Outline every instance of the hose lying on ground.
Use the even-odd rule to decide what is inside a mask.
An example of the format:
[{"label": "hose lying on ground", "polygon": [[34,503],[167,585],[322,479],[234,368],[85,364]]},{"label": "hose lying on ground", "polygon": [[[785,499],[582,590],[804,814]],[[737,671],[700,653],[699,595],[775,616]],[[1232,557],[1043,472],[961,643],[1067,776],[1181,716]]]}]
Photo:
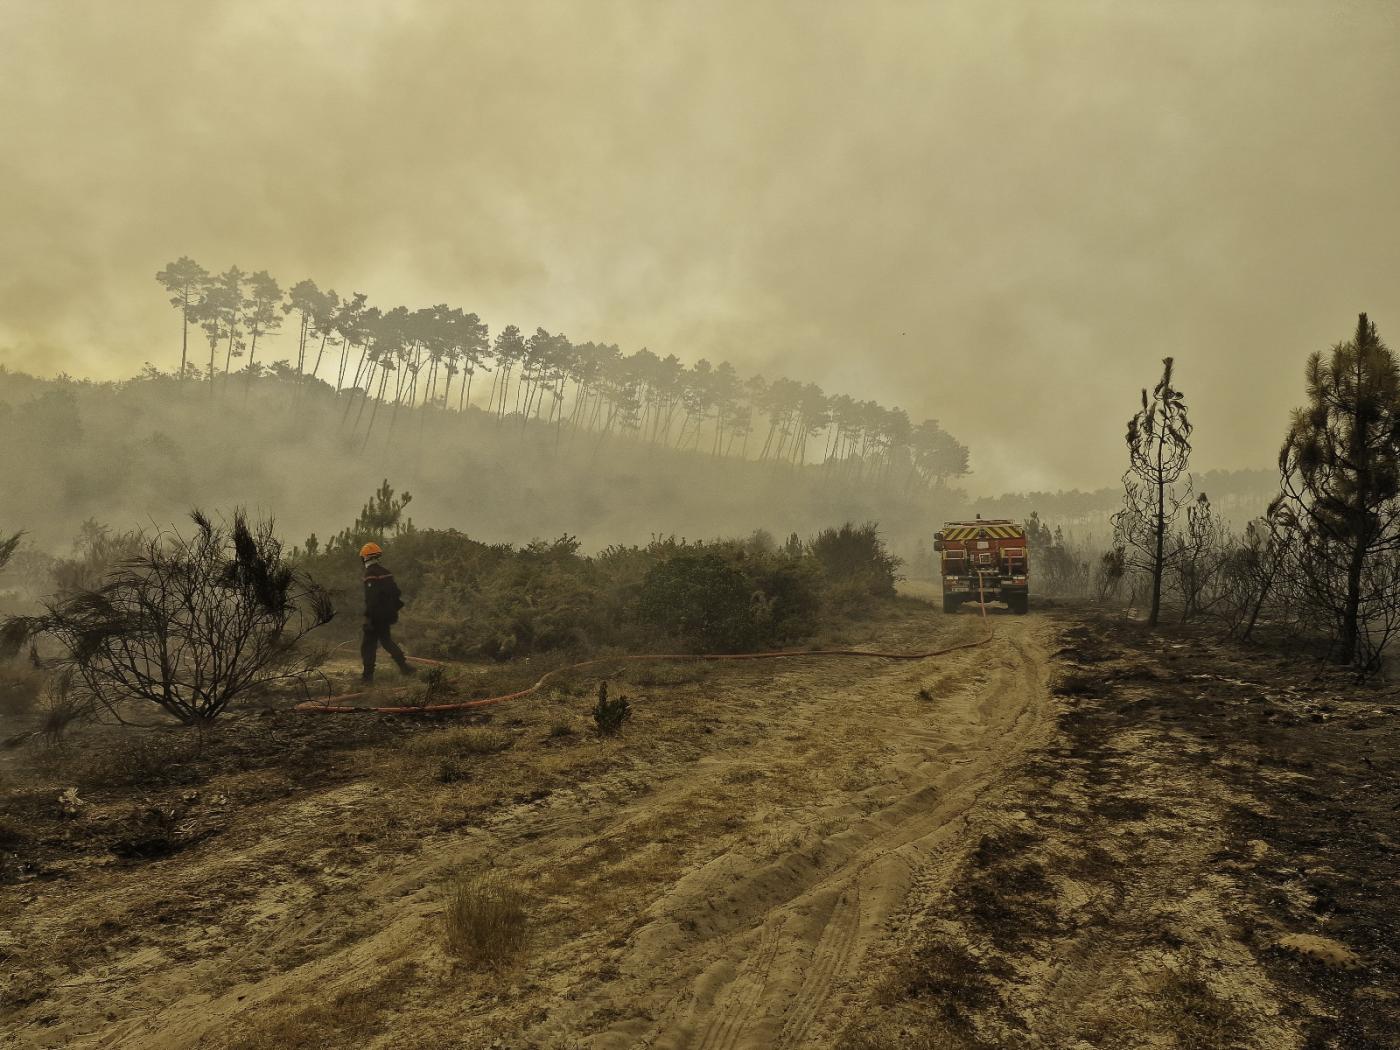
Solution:
[{"label": "hose lying on ground", "polygon": [[[376,706],[347,705],[343,701],[369,695],[366,691],[344,694],[323,701],[309,700],[296,705],[295,711],[326,714],[368,713],[400,715],[474,710],[526,697],[537,692],[552,679],[562,674],[600,665],[627,662],[693,660],[708,661],[736,661],[812,657],[859,657],[912,661],[928,659],[984,645],[991,641],[995,631],[989,626],[986,632],[980,639],[922,652],[892,652],[855,649],[783,650],[748,653],[722,654],[636,654],[594,658],[548,671],[528,687],[508,694],[472,700],[414,705]],[[410,657],[413,662],[434,666],[449,666],[450,662]],[[986,620],[986,603],[984,599],[978,603],[984,624]]]}]

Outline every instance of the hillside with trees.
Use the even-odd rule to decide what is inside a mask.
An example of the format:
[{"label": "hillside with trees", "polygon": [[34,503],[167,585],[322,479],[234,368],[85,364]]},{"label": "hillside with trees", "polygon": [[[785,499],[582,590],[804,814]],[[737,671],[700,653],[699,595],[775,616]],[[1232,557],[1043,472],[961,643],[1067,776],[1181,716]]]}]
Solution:
[{"label": "hillside with trees", "polygon": [[[613,343],[581,342],[538,328],[530,335],[509,324],[494,335],[476,314],[444,303],[420,308],[371,306],[365,292],[343,298],[306,278],[285,292],[266,270],[248,274],[235,266],[215,276],[184,256],[156,274],[180,317],[180,379],[210,383],[236,375],[249,391],[257,379],[273,378],[328,386],[344,399],[351,433],[366,446],[392,432],[402,410],[422,407],[464,413],[469,406],[494,416],[555,426],[560,441],[564,428],[597,436],[624,435],[651,446],[796,465],[819,462],[845,478],[930,486],[968,473],[968,450],[931,419],[915,424],[904,410],[824,392],[817,384],[784,377],[742,376],[732,364],[701,359],[688,366],[673,354],[663,358],[645,348],[628,355]],[[258,362],[258,342],[265,348],[286,322],[296,352],[270,362]],[[208,366],[195,365],[188,351],[192,325],[207,339]]]},{"label": "hillside with trees", "polygon": [[303,279],[286,291],[266,271],[212,273],[183,257],[156,275],[178,318],[178,365],[155,367],[127,381],[46,380],[0,369],[0,433],[21,476],[8,509],[38,547],[59,550],[93,517],[118,527],[174,521],[193,503],[277,509],[289,534],[303,538],[353,514],[364,490],[386,477],[420,495],[415,509],[427,524],[452,524],[490,541],[571,534],[590,546],[674,534],[701,538],[761,527],[781,535],[811,532],[833,520],[879,520],[895,546],[912,551],[932,520],[957,512],[963,497],[949,486],[969,471],[969,450],[932,419],[915,423],[904,410],[825,391],[809,380],[740,374],[732,364],[667,356],[508,325],[493,333],[475,313],[443,304],[420,308],[371,305],[365,292],[342,297]]}]

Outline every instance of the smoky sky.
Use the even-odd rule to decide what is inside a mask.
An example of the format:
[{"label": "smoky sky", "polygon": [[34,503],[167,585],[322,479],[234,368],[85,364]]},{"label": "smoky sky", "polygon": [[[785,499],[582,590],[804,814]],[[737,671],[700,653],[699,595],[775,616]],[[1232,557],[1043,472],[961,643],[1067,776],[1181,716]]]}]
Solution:
[{"label": "smoky sky", "polygon": [[1396,4],[1238,0],[1202,2],[594,2],[210,2],[0,0],[0,364],[110,378],[178,361],[178,320],[151,277],[183,253],[211,268],[269,269],[286,286],[303,277],[382,305],[449,303],[477,311],[495,330],[508,323],[784,375],[936,418],[973,448],[973,491],[1112,484],[1121,469],[1123,423],[1169,353],[1194,411],[1198,467],[1269,466],[1301,387],[1306,353],[1347,337],[1362,309],[1400,347],[1400,18]]}]

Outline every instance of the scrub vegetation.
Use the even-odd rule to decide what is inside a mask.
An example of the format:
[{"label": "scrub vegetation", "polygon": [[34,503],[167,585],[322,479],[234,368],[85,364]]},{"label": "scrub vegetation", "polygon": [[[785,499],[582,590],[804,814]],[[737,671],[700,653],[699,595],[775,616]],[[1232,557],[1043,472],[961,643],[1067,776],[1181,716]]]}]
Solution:
[{"label": "scrub vegetation", "polygon": [[[154,948],[211,986],[259,987],[254,1007],[208,1005],[184,1021],[219,1046],[352,1045],[367,1031],[432,1046],[468,1025],[507,1045],[646,1038],[692,1029],[702,1042],[780,1022],[785,1045],[987,1047],[1074,1038],[1127,1047],[1120,1034],[1170,1030],[1179,1046],[1372,1046],[1394,1029],[1395,909],[1376,888],[1393,882],[1395,710],[1383,657],[1400,620],[1400,372],[1365,316],[1350,339],[1308,361],[1306,400],[1287,428],[1273,496],[1241,524],[1196,487],[1186,377],[1168,361],[1129,421],[1122,504],[1104,538],[1027,514],[1034,616],[989,619],[940,613],[871,521],[705,540],[663,534],[588,548],[575,533],[515,544],[413,519],[444,499],[420,477],[355,481],[360,511],[338,518],[317,506],[301,543],[287,543],[266,517],[192,515],[193,530],[111,528],[87,512],[66,555],[46,554],[14,531],[0,544],[0,583],[8,590],[0,696],[13,789],[0,804],[0,901],[42,881],[104,902],[100,919],[51,891],[25,913],[2,1006],[32,1029],[109,1023],[110,1002],[67,991],[71,971],[116,966],[144,1016],[179,1013],[159,982],[142,984]],[[387,686],[403,716],[330,718],[293,710],[297,700],[358,690],[347,654],[362,596],[358,547],[379,542],[407,601],[400,627],[411,654],[443,660],[411,684]],[[912,515],[939,487],[904,493],[896,475],[657,446],[631,434],[609,453],[708,463],[816,494],[804,513],[865,491]],[[149,376],[128,387],[41,393],[42,412],[165,389],[179,411],[201,394],[234,413],[316,402],[349,418],[354,401],[301,376],[248,376],[264,400],[245,410],[228,378]],[[403,407],[429,445],[462,428],[521,442],[530,463],[561,455],[559,416],[520,417],[431,403]],[[952,650],[935,665],[880,660],[632,663],[635,653],[718,654],[827,645]],[[428,705],[511,693],[555,671],[529,702],[434,715]],[[182,875],[148,889],[136,874],[159,862]],[[200,886],[199,899],[169,896],[173,884]],[[363,958],[387,961],[367,983]]]}]

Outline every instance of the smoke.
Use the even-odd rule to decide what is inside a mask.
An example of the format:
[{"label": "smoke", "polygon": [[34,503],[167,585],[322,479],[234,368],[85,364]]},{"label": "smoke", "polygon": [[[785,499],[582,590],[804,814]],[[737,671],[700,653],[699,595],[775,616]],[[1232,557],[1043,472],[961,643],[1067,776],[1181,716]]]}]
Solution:
[{"label": "smoke", "polygon": [[1390,130],[1400,106],[1400,23],[1390,3],[1009,4],[618,3],[76,2],[0,1],[0,363],[110,378],[176,360],[178,323],[151,277],[168,260],[187,253],[209,267],[268,268],[287,285],[305,277],[383,305],[449,302],[476,311],[495,328],[512,323],[796,377],[935,417],[973,448],[976,490],[1101,485],[1118,474],[1123,423],[1163,355],[1174,355],[1195,416],[1200,468],[1267,465],[1300,389],[1305,354],[1346,336],[1364,309],[1400,344],[1400,140]]}]

